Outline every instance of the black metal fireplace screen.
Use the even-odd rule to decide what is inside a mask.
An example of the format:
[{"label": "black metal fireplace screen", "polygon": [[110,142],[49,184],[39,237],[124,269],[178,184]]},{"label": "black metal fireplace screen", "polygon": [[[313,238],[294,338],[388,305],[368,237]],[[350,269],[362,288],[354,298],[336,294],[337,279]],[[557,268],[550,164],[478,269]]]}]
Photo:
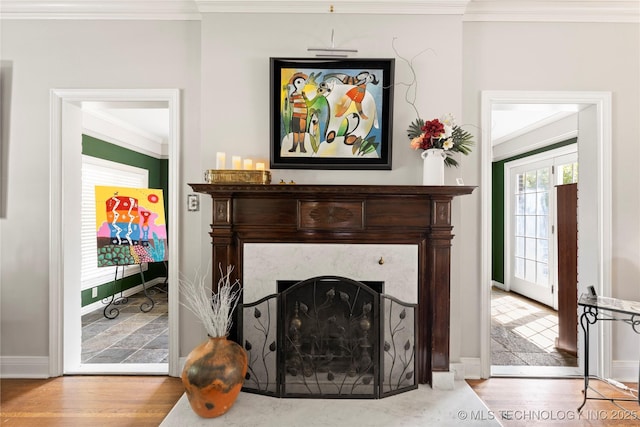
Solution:
[{"label": "black metal fireplace screen", "polygon": [[249,358],[249,366],[243,390],[278,397],[355,398],[380,398],[417,388],[415,369],[416,305],[405,303],[382,293],[382,282],[360,282],[339,276],[321,276],[299,282],[278,281],[278,293],[267,296],[255,302],[241,305],[239,324],[240,337]]}]

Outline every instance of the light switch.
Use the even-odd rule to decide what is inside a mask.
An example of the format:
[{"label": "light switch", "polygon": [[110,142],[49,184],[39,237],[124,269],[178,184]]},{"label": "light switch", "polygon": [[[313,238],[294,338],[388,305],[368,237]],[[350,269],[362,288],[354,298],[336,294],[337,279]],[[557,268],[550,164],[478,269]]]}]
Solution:
[{"label": "light switch", "polygon": [[188,211],[193,211],[191,212],[199,211],[199,195],[195,194],[188,194],[187,197],[187,205]]}]

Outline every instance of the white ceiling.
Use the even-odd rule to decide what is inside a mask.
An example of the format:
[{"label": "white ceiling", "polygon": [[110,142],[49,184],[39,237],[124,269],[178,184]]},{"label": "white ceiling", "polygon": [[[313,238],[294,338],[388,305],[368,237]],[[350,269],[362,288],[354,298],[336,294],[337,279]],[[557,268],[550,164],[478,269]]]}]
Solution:
[{"label": "white ceiling", "polygon": [[169,110],[166,102],[83,102],[82,108],[95,116],[159,144],[167,144],[169,135]]},{"label": "white ceiling", "polygon": [[169,113],[168,109],[162,109],[125,108],[121,109],[111,109],[103,110],[104,113],[129,124],[145,133],[150,135],[158,139],[164,144],[168,142],[169,124]]},{"label": "white ceiling", "polygon": [[491,136],[492,144],[495,145],[558,120],[575,113],[581,109],[580,104],[544,104],[493,104],[491,113],[492,121]]}]

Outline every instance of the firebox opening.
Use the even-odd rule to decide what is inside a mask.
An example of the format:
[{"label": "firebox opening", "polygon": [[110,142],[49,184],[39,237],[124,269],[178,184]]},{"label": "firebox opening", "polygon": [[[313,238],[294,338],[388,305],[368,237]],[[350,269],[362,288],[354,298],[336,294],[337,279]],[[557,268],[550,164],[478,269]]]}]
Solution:
[{"label": "firebox opening", "polygon": [[[282,364],[284,394],[294,396],[318,395],[325,396],[350,394],[354,397],[374,395],[378,385],[377,381],[379,344],[379,293],[363,283],[336,277],[323,277],[300,282],[278,281],[282,310],[281,338],[284,348]],[[374,286],[381,289],[383,285],[379,282]]]}]

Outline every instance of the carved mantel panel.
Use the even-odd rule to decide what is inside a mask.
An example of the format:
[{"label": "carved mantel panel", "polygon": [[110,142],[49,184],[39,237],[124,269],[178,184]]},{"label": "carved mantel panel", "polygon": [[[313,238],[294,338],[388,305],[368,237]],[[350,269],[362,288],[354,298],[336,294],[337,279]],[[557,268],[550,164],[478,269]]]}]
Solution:
[{"label": "carved mantel panel", "polygon": [[[242,255],[244,243],[252,242],[273,243],[343,243],[418,244],[418,340],[416,352],[418,382],[431,383],[432,371],[449,371],[450,265],[450,250],[452,237],[451,204],[453,197],[472,193],[475,187],[463,186],[390,186],[346,185],[239,185],[189,184],[194,191],[211,195],[213,203],[211,232],[213,265],[236,265],[235,276],[242,283]],[[220,273],[214,268],[213,284],[218,282]]]}]

